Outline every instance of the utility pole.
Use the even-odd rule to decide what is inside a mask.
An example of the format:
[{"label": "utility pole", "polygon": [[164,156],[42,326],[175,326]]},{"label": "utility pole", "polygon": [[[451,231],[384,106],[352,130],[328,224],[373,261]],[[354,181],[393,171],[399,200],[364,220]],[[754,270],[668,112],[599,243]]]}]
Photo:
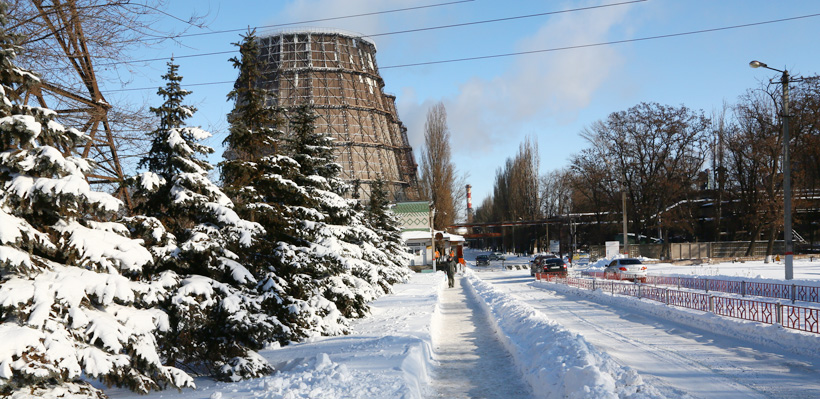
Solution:
[{"label": "utility pole", "polygon": [[626,185],[624,182],[622,185],[622,196],[623,218],[623,230],[624,250],[624,254],[629,255],[629,250],[627,220],[627,208],[626,189]]},{"label": "utility pole", "polygon": [[784,146],[783,167],[784,179],[783,183],[784,197],[784,212],[785,270],[785,280],[793,280],[793,239],[792,216],[791,181],[790,147],[789,118],[789,74],[787,70],[783,70],[781,78],[783,109],[783,140]]},{"label": "utility pole", "polygon": [[435,231],[433,222],[434,222],[435,209],[433,206],[432,201],[430,204],[429,221],[431,232],[431,254],[433,271],[436,272],[436,261],[435,254],[436,250],[435,239]]},{"label": "utility pole", "polygon": [[784,247],[785,279],[789,280],[793,279],[793,243],[792,210],[791,175],[790,153],[789,116],[789,88],[790,76],[788,71],[769,67],[764,63],[754,60],[749,63],[750,67],[755,68],[761,67],[775,71],[780,72],[781,76],[783,111],[782,117],[783,143],[783,168],[784,222]]}]

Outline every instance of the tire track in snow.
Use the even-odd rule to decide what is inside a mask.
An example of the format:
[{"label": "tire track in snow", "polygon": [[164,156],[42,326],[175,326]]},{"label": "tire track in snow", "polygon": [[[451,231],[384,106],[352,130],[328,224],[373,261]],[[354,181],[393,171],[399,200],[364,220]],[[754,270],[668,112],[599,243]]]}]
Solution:
[{"label": "tire track in snow", "polygon": [[[582,335],[595,346],[606,351],[619,362],[634,368],[657,388],[685,392],[693,397],[712,398],[753,398],[757,397],[790,398],[820,397],[820,384],[814,382],[820,373],[812,360],[801,359],[760,348],[741,340],[728,338],[650,315],[642,315],[639,310],[598,303],[580,296],[557,293],[546,286],[531,286],[531,280],[523,277],[514,284],[510,284],[509,275],[505,275],[505,284],[495,284],[495,287],[505,290],[546,314],[549,318]],[[500,276],[481,274],[482,278],[491,283]]]},{"label": "tire track in snow", "polygon": [[[678,352],[667,349],[663,346],[646,342],[638,338],[630,337],[599,326],[595,321],[591,320],[580,313],[571,309],[557,309],[577,318],[579,322],[602,335],[618,342],[605,346],[597,341],[596,346],[612,354],[615,348],[620,346],[619,351],[625,351],[623,347],[629,347],[633,352],[644,351],[656,357],[659,363],[672,364],[681,369],[696,370],[700,369],[700,373],[709,373],[720,374],[722,370],[717,370],[706,363],[683,356]],[[708,377],[701,380],[700,386],[707,386],[712,385],[723,386],[720,394],[720,398],[764,398],[768,397],[758,392],[752,387],[748,387],[737,382],[731,375],[723,376]],[[657,377],[652,376],[653,383],[657,387],[665,384],[664,380],[659,382]],[[697,392],[688,392],[689,395],[697,395]],[[589,332],[585,332],[584,337],[590,336]],[[557,307],[550,307],[549,310],[554,311]],[[689,386],[690,391],[698,388]],[[538,310],[545,311],[544,307]]]},{"label": "tire track in snow", "polygon": [[444,288],[440,301],[439,313],[434,318],[432,337],[436,360],[440,363],[434,372],[433,391],[436,398],[470,398],[501,399],[516,398],[525,399],[534,397],[529,387],[519,374],[510,355],[496,337],[495,332],[485,313],[481,309],[473,296],[465,286],[466,282],[458,278],[456,288]]}]

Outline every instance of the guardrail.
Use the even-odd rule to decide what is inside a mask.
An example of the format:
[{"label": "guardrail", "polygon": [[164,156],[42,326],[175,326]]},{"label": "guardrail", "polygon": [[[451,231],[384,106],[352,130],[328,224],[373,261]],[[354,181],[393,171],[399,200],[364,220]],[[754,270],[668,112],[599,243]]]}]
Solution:
[{"label": "guardrail", "polygon": [[[793,303],[797,301],[820,303],[820,287],[792,284],[772,283],[738,280],[724,280],[705,278],[673,277],[668,276],[648,275],[645,279],[646,284],[673,286],[682,288],[738,294],[742,296],[755,296],[790,300]],[[607,274],[603,272],[593,272],[583,271],[581,275],[603,279],[616,279],[613,274]]]},{"label": "guardrail", "polygon": [[778,324],[785,328],[820,334],[820,309],[740,298],[734,298],[668,288],[659,287],[638,283],[625,282],[613,280],[600,280],[593,278],[564,277],[555,274],[535,273],[536,281],[545,281],[568,285],[592,291],[600,289],[605,292],[651,300],[669,305],[697,310],[723,316],[769,324]]}]

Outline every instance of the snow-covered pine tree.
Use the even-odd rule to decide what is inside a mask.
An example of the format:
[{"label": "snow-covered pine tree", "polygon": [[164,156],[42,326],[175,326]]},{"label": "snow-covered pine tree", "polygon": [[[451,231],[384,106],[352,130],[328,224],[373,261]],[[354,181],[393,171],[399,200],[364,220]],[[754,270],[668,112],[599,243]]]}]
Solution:
[{"label": "snow-covered pine tree", "polygon": [[[213,149],[198,142],[212,135],[197,127],[184,126],[186,121],[196,110],[182,102],[189,92],[181,88],[182,77],[177,73],[178,65],[168,62],[168,71],[163,77],[167,84],[157,91],[164,101],[160,106],[150,109],[159,119],[159,125],[152,133],[151,151],[140,161],[139,166],[148,166],[148,171],[134,177],[133,198],[136,204],[135,213],[159,220],[173,237],[153,248],[163,274],[159,280],[178,282],[169,288],[173,291],[164,302],[171,321],[171,331],[161,336],[162,353],[169,364],[197,371],[202,369],[219,379],[232,381],[269,374],[273,368],[255,352],[269,342],[281,338],[286,327],[262,311],[260,298],[255,287],[258,281],[239,259],[245,258],[256,237],[265,233],[261,225],[241,219],[233,209],[233,202],[207,177],[212,165],[197,156],[211,154]],[[134,224],[141,223],[146,219],[136,218]]]},{"label": "snow-covered pine tree", "polygon": [[[282,159],[282,165],[278,164],[277,151],[283,133],[278,127],[283,123],[279,110],[265,105],[269,93],[255,85],[261,75],[258,62],[259,50],[254,30],[242,36],[242,41],[234,44],[240,51],[240,56],[229,59],[234,67],[240,71],[232,91],[228,93],[228,99],[234,101],[234,109],[228,114],[229,134],[222,143],[227,147],[224,155],[225,159],[220,165],[221,178],[225,192],[235,203],[239,211],[250,220],[262,224],[270,234],[275,234],[289,222],[282,218],[281,211],[276,203],[268,203],[265,193],[257,190],[257,186],[263,190],[268,189],[270,179],[265,175],[272,170],[275,175],[292,173],[296,165],[290,159]],[[260,270],[264,270],[264,258],[258,265]],[[265,241],[261,239],[259,245],[265,245]]]},{"label": "snow-covered pine tree", "polygon": [[378,296],[378,292],[366,281],[359,278],[353,274],[354,264],[360,262],[359,246],[345,241],[351,234],[350,226],[344,224],[352,221],[352,202],[345,199],[340,194],[349,188],[339,177],[341,167],[335,161],[332,149],[332,140],[329,136],[316,132],[315,125],[316,114],[308,105],[301,105],[294,108],[288,116],[290,129],[285,150],[299,165],[298,173],[292,179],[304,190],[299,202],[293,202],[303,223],[290,233],[309,243],[310,252],[319,260],[316,264],[303,266],[300,271],[313,278],[313,285],[321,295],[332,301],[346,318],[362,317],[368,313],[367,303]]},{"label": "snow-covered pine tree", "polygon": [[67,129],[53,120],[55,111],[13,102],[16,89],[37,83],[37,76],[14,66],[16,50],[14,39],[6,33],[6,3],[0,3],[0,176],[0,342],[0,395],[18,398],[103,398],[103,392],[86,382],[85,378],[95,378],[109,385],[123,386],[142,393],[167,387],[193,387],[193,380],[181,370],[163,365],[158,354],[154,332],[168,329],[168,318],[164,312],[152,307],[164,293],[160,285],[141,282],[143,269],[151,263],[152,256],[139,240],[131,239],[125,225],[109,221],[121,210],[122,202],[107,194],[91,190],[84,176],[93,166],[89,160],[63,154],[58,148],[74,149],[88,138],[76,129]]},{"label": "snow-covered pine tree", "polygon": [[265,98],[270,94],[256,86],[260,76],[258,61],[259,50],[255,34],[252,30],[237,45],[240,50],[240,57],[231,60],[239,75],[233,89],[228,96],[236,105],[229,115],[230,133],[223,143],[227,145],[225,160],[220,165],[225,192],[233,199],[238,213],[247,219],[260,223],[265,229],[265,234],[255,243],[249,263],[254,265],[259,277],[258,289],[263,298],[263,307],[269,314],[285,323],[287,336],[279,341],[285,343],[320,334],[337,334],[345,331],[343,318],[335,305],[319,294],[313,276],[304,271],[324,267],[324,263],[311,251],[311,242],[301,238],[300,229],[306,225],[303,215],[310,212],[306,202],[304,189],[295,182],[300,166],[292,158],[279,154],[279,146],[283,133],[279,128],[282,123],[279,110],[265,106]]},{"label": "snow-covered pine tree", "polygon": [[391,209],[384,179],[380,175],[371,185],[371,195],[366,211],[369,224],[381,240],[376,246],[388,256],[388,262],[379,271],[384,282],[391,285],[400,282],[406,281],[410,275],[410,271],[408,267],[411,257],[406,251],[404,243],[401,237],[401,230],[399,220]]},{"label": "snow-covered pine tree", "polygon": [[[346,317],[363,317],[368,311],[367,303],[389,290],[389,286],[395,282],[393,274],[402,272],[391,267],[396,263],[382,249],[382,238],[369,227],[359,201],[346,199],[342,195],[350,188],[340,177],[341,168],[335,161],[332,148],[332,138],[315,130],[316,115],[310,106],[303,105],[296,108],[290,117],[291,129],[288,149],[300,166],[300,183],[313,200],[316,214],[322,216],[314,221],[316,233],[310,239],[318,245],[331,249],[331,261],[341,263],[338,274],[325,278],[325,296],[333,301]],[[385,273],[391,277],[391,281],[384,279]]]}]

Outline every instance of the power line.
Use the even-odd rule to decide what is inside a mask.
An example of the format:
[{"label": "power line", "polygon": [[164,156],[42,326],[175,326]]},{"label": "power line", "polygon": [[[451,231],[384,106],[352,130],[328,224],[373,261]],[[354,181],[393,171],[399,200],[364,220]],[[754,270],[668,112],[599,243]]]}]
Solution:
[{"label": "power line", "polygon": [[[685,36],[751,27],[810,18],[816,17],[820,16],[820,13],[812,14],[766,21],[722,27],[645,37],[587,44],[518,52],[469,57],[413,63],[393,65],[380,67],[380,69],[392,69],[469,61],[525,55],[595,47],[653,40]],[[115,92],[148,90],[155,89],[155,87],[141,88],[106,90],[102,92]],[[234,81],[221,81],[219,82],[209,82],[184,85],[187,86],[198,86],[234,83]]]},{"label": "power line", "polygon": [[501,18],[486,20],[462,23],[414,29],[367,35],[362,37],[373,37],[409,33],[442,29],[498,22],[543,16],[589,10],[638,3],[647,1],[649,0],[632,0],[618,3],[614,3],[564,10],[539,13]]},{"label": "power line", "polygon": [[[159,87],[144,87],[142,88],[126,88],[122,89],[102,90],[103,93],[119,92],[134,91],[153,90]],[[224,84],[233,83],[236,81],[232,80],[230,81],[208,82],[189,84],[182,84],[182,86],[186,87],[203,86]]]},{"label": "power line", "polygon": [[[486,20],[436,26],[397,31],[388,32],[357,36],[359,38],[365,38],[410,33],[443,29],[491,23],[515,20],[543,16],[552,15],[618,6],[644,2],[649,0],[630,0],[630,1],[578,8],[558,11],[554,11],[524,15]],[[160,57],[156,58],[127,61],[121,61],[97,64],[100,66],[112,66],[122,64],[132,64],[136,63],[169,60],[171,57]],[[172,57],[178,59],[229,54],[234,54],[236,50],[191,54],[179,56]],[[294,25],[298,23],[275,25],[274,26]],[[443,3],[447,5],[452,3]],[[337,17],[341,19],[346,17]]]},{"label": "power line", "polygon": [[[472,2],[476,0],[460,0],[454,1],[388,10],[356,14],[295,22],[293,22],[255,27],[252,29],[271,28],[304,24],[309,23],[320,22],[369,16],[407,11],[437,7]],[[241,29],[235,29],[170,36],[157,36],[152,39],[176,39],[186,37],[245,31],[250,28],[243,28]],[[98,66],[111,66],[125,64],[131,64],[156,61],[168,60],[172,57],[161,57],[157,58],[127,61],[121,61],[95,64]],[[216,55],[233,54],[236,50],[175,56],[176,59]],[[185,23],[190,23],[170,14],[154,8],[154,10],[160,12]],[[58,70],[64,68],[56,67],[54,68],[48,68],[43,70]],[[640,1],[648,1],[646,0],[637,0]]]},{"label": "power line", "polygon": [[815,17],[820,16],[820,13],[767,21],[723,27],[684,32],[631,39],[570,46],[538,50],[509,53],[481,56],[414,63],[395,65],[382,67],[379,69],[386,69],[410,67],[467,61],[506,57],[567,50],[595,47],[610,45],[644,41],[684,36],[743,28],[762,25]]},{"label": "power line", "polygon": [[[418,6],[395,9],[382,11],[372,12],[325,18],[278,24],[255,27],[254,29],[259,29],[272,28],[304,24],[308,23],[323,22],[336,20],[353,18],[385,14],[429,8],[438,7],[457,4],[471,2],[476,0],[460,0],[454,1]],[[227,33],[246,31],[249,28],[214,31],[188,34],[186,34],[167,38],[178,38]]]}]

